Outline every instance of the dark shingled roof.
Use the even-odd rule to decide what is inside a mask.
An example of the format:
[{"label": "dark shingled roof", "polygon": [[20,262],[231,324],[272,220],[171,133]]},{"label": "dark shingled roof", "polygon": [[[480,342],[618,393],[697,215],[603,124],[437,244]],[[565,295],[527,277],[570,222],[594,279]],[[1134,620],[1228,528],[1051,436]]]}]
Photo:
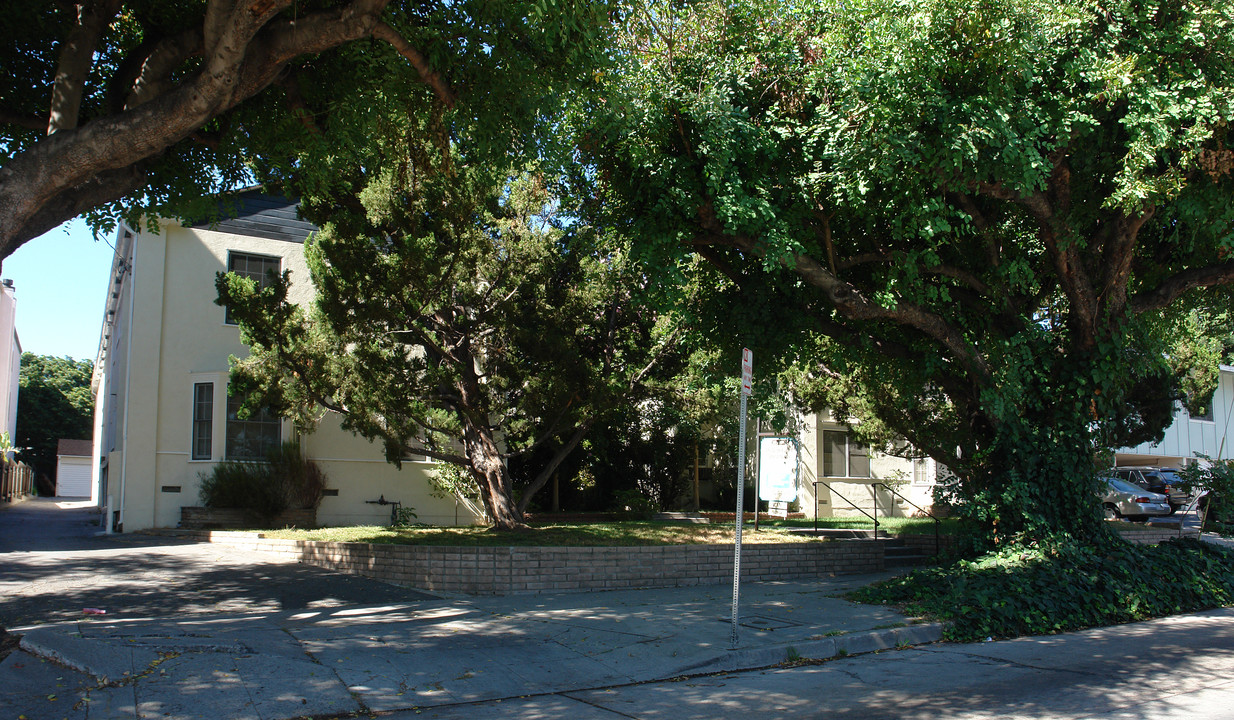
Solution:
[{"label": "dark shingled roof", "polygon": [[249,190],[220,201],[218,220],[212,221],[195,222],[192,227],[247,236],[301,243],[317,228],[311,223],[299,217],[298,202],[284,197],[266,194],[258,190]]},{"label": "dark shingled roof", "polygon": [[91,456],[93,451],[92,439],[59,439],[58,444],[57,455],[72,456]]}]

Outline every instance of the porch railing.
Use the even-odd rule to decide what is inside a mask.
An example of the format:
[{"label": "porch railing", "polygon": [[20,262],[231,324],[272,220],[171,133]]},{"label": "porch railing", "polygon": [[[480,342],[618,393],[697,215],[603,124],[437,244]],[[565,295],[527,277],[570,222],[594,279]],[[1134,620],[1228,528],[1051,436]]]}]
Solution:
[{"label": "porch railing", "polygon": [[824,485],[830,492],[873,521],[874,525],[873,539],[878,539],[879,529],[877,488],[881,487],[934,521],[935,555],[939,555],[941,551],[940,528],[941,520],[928,511],[917,505],[890,486],[882,482],[874,482],[869,485],[876,490],[871,514],[854,502],[841,494],[825,481],[814,481],[815,506],[814,519],[814,531],[818,533],[818,510],[819,500],[818,485]]}]

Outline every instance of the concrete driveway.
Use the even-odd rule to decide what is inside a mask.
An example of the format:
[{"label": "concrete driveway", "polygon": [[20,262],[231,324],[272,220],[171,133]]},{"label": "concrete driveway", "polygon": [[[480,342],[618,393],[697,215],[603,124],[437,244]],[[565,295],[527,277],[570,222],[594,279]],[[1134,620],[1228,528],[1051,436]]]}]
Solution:
[{"label": "concrete driveway", "polygon": [[81,618],[85,608],[105,609],[107,618],[172,618],[203,613],[269,611],[338,607],[343,605],[414,601],[436,597],[426,593],[255,554],[244,553],[218,545],[171,538],[136,535],[98,536],[97,511],[85,503],[53,498],[35,498],[0,510],[0,626],[8,629]]}]

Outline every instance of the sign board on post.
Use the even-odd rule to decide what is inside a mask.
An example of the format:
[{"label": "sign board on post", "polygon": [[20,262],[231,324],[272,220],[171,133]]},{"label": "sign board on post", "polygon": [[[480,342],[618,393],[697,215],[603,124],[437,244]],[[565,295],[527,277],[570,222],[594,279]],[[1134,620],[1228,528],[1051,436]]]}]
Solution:
[{"label": "sign board on post", "polygon": [[786,503],[797,500],[798,484],[799,451],[795,438],[789,437],[766,436],[759,439],[759,499],[770,502],[782,501]]},{"label": "sign board on post", "polygon": [[741,395],[749,397],[752,393],[752,352],[747,348],[743,348],[742,355]]}]

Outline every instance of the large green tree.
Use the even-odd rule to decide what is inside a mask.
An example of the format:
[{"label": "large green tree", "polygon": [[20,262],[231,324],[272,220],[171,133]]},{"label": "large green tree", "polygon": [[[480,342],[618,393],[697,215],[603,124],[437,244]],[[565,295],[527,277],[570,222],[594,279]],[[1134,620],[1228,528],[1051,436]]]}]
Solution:
[{"label": "large green tree", "polygon": [[[11,3],[0,17],[0,64],[6,74],[0,93],[0,260],[43,232],[84,213],[96,230],[155,211],[182,217],[209,209],[202,197],[261,177],[257,160],[294,155],[304,132],[316,132],[330,123],[334,108],[349,112],[386,101],[411,85],[491,129],[507,131],[536,119],[533,111],[556,77],[587,64],[578,57],[608,23],[605,4],[573,0],[310,0],[302,3],[289,0],[81,0],[77,2]],[[288,121],[301,132],[288,132]]]},{"label": "large green tree", "polygon": [[88,360],[77,360],[67,357],[42,356],[27,352],[22,354],[19,379],[18,413],[14,445],[19,451],[18,459],[30,465],[40,477],[50,479],[55,475],[58,440],[63,439],[82,439],[91,437],[93,425],[93,397],[91,391],[93,363]]},{"label": "large green tree", "polygon": [[1095,457],[1105,448],[1157,435],[1178,392],[1158,327],[1172,303],[1234,279],[1233,137],[1234,21],[1230,5],[1195,1],[889,0],[806,2],[736,1],[653,5],[629,17],[617,59],[622,64],[581,107],[577,124],[588,165],[576,181],[592,197],[591,218],[636,238],[668,267],[691,253],[709,261],[705,280],[737,309],[735,339],[772,350],[800,398],[832,405],[907,439],[957,473],[959,494],[993,540],[1058,533],[1091,539],[1105,538],[1096,512]]},{"label": "large green tree", "polygon": [[[405,141],[417,132],[394,132],[383,141],[374,136],[369,161],[329,192],[305,200],[304,213],[323,227],[305,247],[316,298],[308,309],[288,303],[289,274],[265,290],[236,275],[219,275],[220,300],[238,321],[252,355],[233,364],[233,388],[246,396],[246,407],[270,405],[310,426],[323,411],[341,418],[343,426],[383,445],[388,461],[397,464],[417,454],[462,467],[477,489],[490,521],[498,528],[521,527],[527,504],[593,426],[611,410],[638,403],[649,375],[672,346],[674,336],[640,300],[646,278],[619,248],[607,247],[583,227],[554,218],[555,204],[537,176],[510,181],[505,175],[462,163],[448,141],[438,146]],[[508,461],[531,456],[539,460],[517,487]]]}]

